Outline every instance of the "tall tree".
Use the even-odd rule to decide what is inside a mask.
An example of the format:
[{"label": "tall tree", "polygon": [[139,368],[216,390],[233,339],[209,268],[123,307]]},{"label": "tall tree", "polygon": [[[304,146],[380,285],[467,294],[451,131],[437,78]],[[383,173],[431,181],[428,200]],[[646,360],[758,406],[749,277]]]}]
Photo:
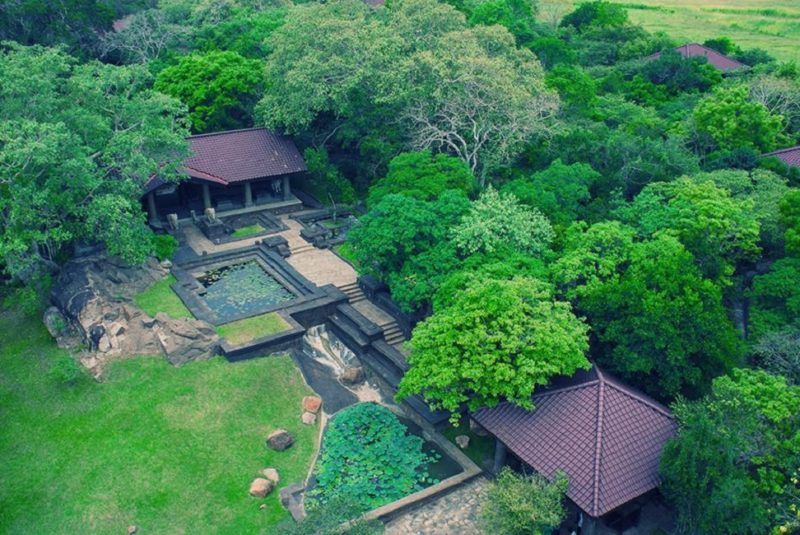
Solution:
[{"label": "tall tree", "polygon": [[783,515],[797,497],[798,483],[791,480],[800,466],[800,387],[788,385],[783,378],[760,371],[738,369],[730,376],[723,376],[714,381],[712,392],[705,398],[693,403],[680,401],[673,407],[679,426],[677,437],[666,444],[662,457],[663,490],[676,507],[678,527],[684,533],[744,535],[769,533],[786,519]]},{"label": "tall tree", "polygon": [[511,193],[499,193],[490,185],[472,205],[469,211],[452,230],[453,242],[467,255],[478,253],[493,253],[499,250],[519,251],[530,255],[540,255],[547,250],[554,236],[554,232],[548,220],[538,209],[525,206]]},{"label": "tall tree", "polygon": [[411,58],[406,78],[409,83],[403,98],[408,102],[403,115],[412,144],[416,148],[433,148],[455,154],[467,163],[483,186],[495,171],[518,156],[526,142],[550,132],[553,117],[558,108],[558,95],[545,87],[543,70],[533,54],[515,46],[513,38],[503,27],[478,27],[446,34],[429,53],[420,53]]},{"label": "tall tree", "polygon": [[77,66],[72,58],[57,50],[9,45],[0,52],[0,168],[5,169],[0,175],[0,259],[8,273],[29,278],[38,264],[54,262],[63,247],[76,240],[102,241],[111,253],[131,262],[141,262],[152,248],[139,199],[144,185],[155,173],[167,180],[178,180],[177,166],[187,151],[185,137],[188,133],[182,118],[185,110],[178,101],[149,89],[152,79],[144,67],[117,67],[95,63]]},{"label": "tall tree", "polygon": [[252,111],[255,104],[259,99],[263,82],[262,65],[261,61],[244,58],[234,51],[197,53],[181,58],[176,64],[161,71],[155,80],[155,89],[180,100],[189,108],[189,117],[194,131],[199,133],[248,127],[253,125]]},{"label": "tall tree", "polygon": [[741,352],[737,334],[723,307],[720,288],[713,282],[702,278],[692,256],[675,238],[661,234],[646,242],[635,242],[632,230],[616,223],[599,223],[585,230],[578,226],[567,235],[564,254],[552,267],[553,277],[563,293],[573,300],[579,312],[586,315],[598,342],[598,361],[659,399],[669,399],[679,394],[696,395],[705,391],[712,378],[730,368]]},{"label": "tall tree", "polygon": [[419,393],[433,406],[453,412],[453,418],[457,420],[459,407],[464,403],[472,410],[485,406],[493,406],[505,399],[526,408],[532,408],[531,395],[536,386],[547,384],[550,378],[557,375],[571,375],[579,368],[588,369],[590,365],[584,354],[588,351],[587,326],[573,314],[568,303],[555,300],[549,285],[539,280],[519,277],[512,280],[475,279],[460,291],[448,306],[434,310],[434,314],[414,328],[411,343],[410,368],[403,377],[398,392],[400,398]]}]

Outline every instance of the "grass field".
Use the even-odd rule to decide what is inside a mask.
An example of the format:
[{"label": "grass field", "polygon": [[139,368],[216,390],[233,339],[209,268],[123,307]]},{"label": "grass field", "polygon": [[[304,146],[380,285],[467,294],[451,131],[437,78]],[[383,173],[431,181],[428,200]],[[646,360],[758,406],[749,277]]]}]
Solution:
[{"label": "grass field", "polygon": [[763,48],[779,59],[785,61],[800,61],[800,1],[795,0],[609,0],[627,6],[631,20],[642,25],[651,32],[662,31],[681,42],[700,42],[713,37],[727,36],[743,48]]},{"label": "grass field", "polygon": [[288,330],[290,326],[278,313],[274,312],[236,321],[217,327],[217,333],[231,344],[235,346],[244,344],[259,338],[273,335]]},{"label": "grass field", "polygon": [[135,304],[149,315],[154,316],[159,312],[164,312],[173,319],[188,318],[193,318],[193,316],[183,303],[178,296],[170,287],[177,280],[171,275],[168,276],[152,285],[152,286],[143,292],[137,295],[134,299]]},{"label": "grass field", "polygon": [[[302,426],[299,416],[302,397],[310,393],[289,357],[272,357],[231,364],[220,358],[173,368],[160,357],[125,358],[112,366],[107,380],[101,384],[85,378],[72,388],[58,383],[48,373],[56,359],[62,356],[39,321],[0,310],[0,460],[0,534],[122,534],[130,524],[138,526],[140,534],[235,534],[276,533],[276,523],[288,517],[279,504],[277,489],[264,500],[248,496],[249,483],[259,470],[272,465],[280,471],[282,487],[304,478],[315,450],[316,426]],[[298,441],[286,452],[273,452],[265,447],[265,436],[276,427],[286,427]]]}]

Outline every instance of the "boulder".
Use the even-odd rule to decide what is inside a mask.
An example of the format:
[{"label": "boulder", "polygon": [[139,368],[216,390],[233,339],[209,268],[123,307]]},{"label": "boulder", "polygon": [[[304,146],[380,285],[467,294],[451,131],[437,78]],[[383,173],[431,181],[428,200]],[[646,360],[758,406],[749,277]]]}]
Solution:
[{"label": "boulder", "polygon": [[470,441],[470,437],[466,435],[459,435],[455,437],[455,441],[458,446],[462,449],[466,449],[469,445]]},{"label": "boulder", "polygon": [[277,429],[268,435],[266,442],[268,447],[276,451],[283,451],[291,447],[294,442],[294,438],[286,429]]},{"label": "boulder", "polygon": [[339,378],[343,385],[356,385],[365,382],[365,375],[362,367],[350,367],[343,370]]},{"label": "boulder", "polygon": [[315,424],[317,418],[316,414],[309,412],[304,412],[301,417],[301,420],[303,424],[307,425],[311,425]]},{"label": "boulder", "polygon": [[267,468],[261,471],[263,476],[274,484],[276,484],[280,481],[279,475],[277,470],[273,468]]},{"label": "boulder", "polygon": [[304,484],[301,482],[287,486],[280,490],[280,502],[290,513],[295,521],[300,522],[305,518],[305,513],[303,505],[303,494],[305,489]]},{"label": "boulder", "polygon": [[133,535],[138,532],[138,527],[134,525],[131,525],[127,527],[127,534],[129,535]]},{"label": "boulder", "polygon": [[263,478],[256,478],[251,482],[249,492],[251,496],[258,497],[264,497],[271,492],[274,486],[270,480]]},{"label": "boulder", "polygon": [[321,398],[314,396],[305,396],[302,401],[302,407],[305,412],[316,414],[318,413],[322,404]]}]

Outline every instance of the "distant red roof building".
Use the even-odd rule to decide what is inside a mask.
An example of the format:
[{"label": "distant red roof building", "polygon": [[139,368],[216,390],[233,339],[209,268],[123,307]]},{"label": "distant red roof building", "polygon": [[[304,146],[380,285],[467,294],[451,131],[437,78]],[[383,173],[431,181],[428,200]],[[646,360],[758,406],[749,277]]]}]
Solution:
[{"label": "distant red roof building", "polygon": [[[709,61],[707,62],[723,72],[727,72],[748,67],[747,65],[726,56],[712,49],[696,43],[691,43],[679,47],[674,50],[685,58],[694,57],[704,57]],[[661,52],[657,52],[646,59],[657,59],[661,56]]]},{"label": "distant red roof building", "polygon": [[785,163],[790,166],[800,167],[800,145],[794,147],[783,149],[766,154],[762,157],[775,157],[781,160]]},{"label": "distant red roof building", "polygon": [[568,497],[585,512],[594,517],[599,517],[657,487],[660,483],[658,469],[660,455],[665,442],[675,434],[676,424],[668,409],[594,367],[591,371],[580,371],[571,378],[558,381],[533,396],[535,410],[529,411],[507,402],[475,412],[472,417],[504,444],[521,460],[539,473],[551,479],[558,470],[565,472],[569,480]]}]

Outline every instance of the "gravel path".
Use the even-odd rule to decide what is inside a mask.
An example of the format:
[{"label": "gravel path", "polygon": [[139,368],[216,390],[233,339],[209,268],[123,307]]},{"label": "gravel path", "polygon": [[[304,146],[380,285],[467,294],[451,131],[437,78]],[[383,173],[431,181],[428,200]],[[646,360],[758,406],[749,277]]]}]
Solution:
[{"label": "gravel path", "polygon": [[443,497],[433,502],[411,511],[389,522],[386,526],[385,535],[481,535],[485,532],[479,527],[478,518],[480,507],[485,497],[488,483],[484,477],[478,477]]}]

